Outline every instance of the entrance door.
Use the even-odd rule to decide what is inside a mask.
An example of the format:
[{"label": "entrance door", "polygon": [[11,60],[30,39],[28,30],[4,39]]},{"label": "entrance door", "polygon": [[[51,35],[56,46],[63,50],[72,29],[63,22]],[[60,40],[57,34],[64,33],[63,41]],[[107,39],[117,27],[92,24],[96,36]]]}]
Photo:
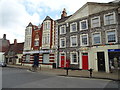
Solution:
[{"label": "entrance door", "polygon": [[82,56],[82,69],[84,70],[88,70],[88,53],[83,53]]},{"label": "entrance door", "polygon": [[63,53],[61,53],[60,60],[60,64],[61,62],[60,67],[63,68],[65,67],[65,54]]},{"label": "entrance door", "polygon": [[105,61],[104,52],[97,52],[98,65],[98,71],[105,71]]},{"label": "entrance door", "polygon": [[39,54],[35,54],[34,57],[34,65],[38,66],[39,64]]}]

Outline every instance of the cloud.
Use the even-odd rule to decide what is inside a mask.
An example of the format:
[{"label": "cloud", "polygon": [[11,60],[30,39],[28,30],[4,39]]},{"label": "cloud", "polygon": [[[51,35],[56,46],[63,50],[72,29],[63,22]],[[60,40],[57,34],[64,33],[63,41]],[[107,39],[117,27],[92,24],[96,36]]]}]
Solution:
[{"label": "cloud", "polygon": [[[48,15],[54,19],[60,18],[61,14],[61,10],[62,12],[63,8],[66,8],[68,15],[73,14],[75,12],[87,2],[96,2],[96,0],[1,0],[0,3],[0,36],[2,37],[3,34],[6,33],[9,40],[10,40],[12,43],[15,38],[18,39],[18,42],[22,42],[24,41],[24,37],[25,29],[29,22],[31,22],[36,25],[40,24],[47,15]],[[97,2],[109,2],[113,0],[111,0],[97,0]]]}]

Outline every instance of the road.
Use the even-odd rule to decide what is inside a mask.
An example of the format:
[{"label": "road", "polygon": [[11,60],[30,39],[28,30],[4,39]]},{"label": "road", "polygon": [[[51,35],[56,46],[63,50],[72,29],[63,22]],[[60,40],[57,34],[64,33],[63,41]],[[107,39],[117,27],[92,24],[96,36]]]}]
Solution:
[{"label": "road", "polygon": [[26,69],[12,68],[10,68],[6,67],[2,69],[2,88],[118,88],[118,83],[114,81],[101,79],[94,79],[86,78],[72,77],[58,76],[51,74],[53,75],[49,74],[49,75],[45,73],[41,72],[31,72]]}]

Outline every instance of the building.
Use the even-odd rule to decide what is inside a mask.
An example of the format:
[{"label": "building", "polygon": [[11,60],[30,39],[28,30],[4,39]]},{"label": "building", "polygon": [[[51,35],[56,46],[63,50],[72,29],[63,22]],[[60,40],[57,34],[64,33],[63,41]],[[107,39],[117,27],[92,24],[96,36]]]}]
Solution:
[{"label": "building", "polygon": [[6,57],[8,61],[7,63],[10,64],[17,65],[21,65],[22,64],[21,61],[22,63],[23,51],[24,43],[17,43],[17,39],[14,39],[14,43],[12,44],[10,44],[8,51],[6,54]]},{"label": "building", "polygon": [[5,34],[2,36],[4,37],[0,39],[0,61],[3,62],[7,63],[7,58],[5,58],[5,53],[7,53],[9,48],[10,43],[9,40],[6,39],[6,34]]},{"label": "building", "polygon": [[62,15],[61,19],[57,20],[56,27],[57,25],[58,35],[58,46],[59,50],[58,63],[58,67],[62,68],[68,66],[68,63],[70,63],[69,67],[73,68],[77,68],[87,70],[91,68],[95,70],[93,71],[100,71],[107,72],[109,73],[112,68],[114,68],[118,69],[118,68],[120,64],[120,6],[118,2],[116,3],[101,3],[89,2],[84,5],[72,15],[71,16],[67,16],[66,10],[64,8]]},{"label": "building", "polygon": [[[55,26],[55,21],[48,16],[44,19],[44,20],[41,25],[37,26],[36,25],[32,25],[32,23],[28,23],[30,24],[26,27],[25,34],[25,39],[24,50],[23,54],[24,54],[23,58],[23,62],[21,62],[25,65],[31,66],[35,64],[37,64],[37,65],[42,67],[53,68],[53,63],[56,63],[57,60],[56,59],[57,56],[56,51],[55,38],[56,40],[55,33],[56,35]],[[56,67],[55,64],[54,67]]]}]

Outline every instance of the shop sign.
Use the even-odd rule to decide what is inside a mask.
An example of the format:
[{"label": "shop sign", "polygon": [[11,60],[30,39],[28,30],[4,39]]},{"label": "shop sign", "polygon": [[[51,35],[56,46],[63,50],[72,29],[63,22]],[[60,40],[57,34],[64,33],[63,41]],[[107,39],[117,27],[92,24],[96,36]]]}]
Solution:
[{"label": "shop sign", "polygon": [[120,52],[120,49],[108,49],[108,52]]}]

